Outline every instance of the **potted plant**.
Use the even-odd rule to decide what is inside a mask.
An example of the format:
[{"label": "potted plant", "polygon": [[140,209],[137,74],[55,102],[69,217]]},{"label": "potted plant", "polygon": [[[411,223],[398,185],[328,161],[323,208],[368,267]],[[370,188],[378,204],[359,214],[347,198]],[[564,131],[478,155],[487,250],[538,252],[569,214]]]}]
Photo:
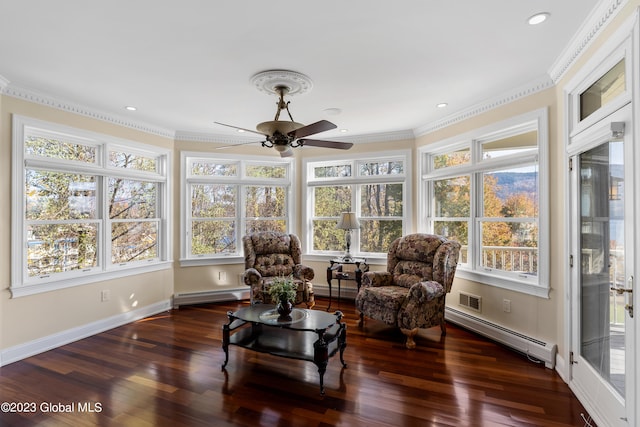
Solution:
[{"label": "potted plant", "polygon": [[293,280],[292,276],[285,277],[281,276],[274,279],[268,291],[272,301],[276,304],[276,308],[281,317],[287,316],[291,313],[296,296],[297,290],[297,285]]}]

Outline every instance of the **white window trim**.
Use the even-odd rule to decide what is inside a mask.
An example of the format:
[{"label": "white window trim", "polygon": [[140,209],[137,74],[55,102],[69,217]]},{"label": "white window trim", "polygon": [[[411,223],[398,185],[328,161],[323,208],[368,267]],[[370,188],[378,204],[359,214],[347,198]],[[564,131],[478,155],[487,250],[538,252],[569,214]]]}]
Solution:
[{"label": "white window trim", "polygon": [[[13,298],[46,292],[138,274],[168,269],[172,266],[170,201],[171,189],[171,150],[45,121],[14,114],[12,124],[12,225],[11,294]],[[25,168],[29,167],[46,166],[47,169],[69,172],[68,163],[64,166],[55,159],[45,160],[24,157],[24,140],[27,128],[37,129],[39,134],[49,134],[55,137],[62,135],[67,140],[94,146],[98,149],[99,167],[106,172],[104,176],[118,176],[135,179],[142,179],[162,183],[164,189],[158,193],[158,216],[160,225],[158,231],[158,258],[118,265],[112,265],[106,262],[106,242],[102,245],[100,261],[96,267],[80,271],[56,274],[53,280],[47,277],[37,278],[29,278],[25,270],[27,253],[25,240],[24,199]],[[117,168],[109,168],[104,164],[109,148],[119,147],[128,151],[152,157],[165,157],[160,166],[161,170],[155,174]],[[99,223],[100,240],[105,242],[104,233],[109,220],[104,218],[90,220]],[[95,174],[96,169],[95,165],[77,165],[76,172]]]},{"label": "white window trim", "polygon": [[[550,288],[550,268],[549,187],[549,163],[548,159],[549,141],[548,108],[543,108],[527,113],[424,146],[418,148],[420,173],[419,185],[418,230],[424,232],[431,232],[429,225],[429,201],[428,181],[440,177],[470,174],[489,168],[498,168],[502,165],[513,165],[512,160],[499,158],[469,164],[429,171],[428,160],[430,154],[439,154],[469,147],[473,156],[478,156],[476,142],[500,135],[531,122],[537,122],[539,144],[537,154],[523,153],[520,158],[524,161],[530,161],[536,156],[538,160],[539,198],[538,224],[539,228],[538,245],[538,273],[536,283],[530,283],[533,277],[521,278],[507,277],[487,271],[481,271],[474,267],[475,262],[471,261],[469,266],[459,266],[456,272],[457,277],[485,284],[549,299]],[[476,201],[471,200],[470,223],[477,223],[481,218],[476,215]],[[480,228],[474,225],[468,238],[471,247],[480,237],[472,233]]]},{"label": "white window trim", "polygon": [[[411,150],[378,151],[371,155],[355,154],[343,154],[339,156],[326,156],[303,159],[302,178],[306,203],[303,207],[302,212],[303,235],[302,242],[305,259],[312,261],[320,261],[324,262],[344,254],[344,249],[328,252],[311,251],[313,230],[311,221],[313,209],[312,189],[316,186],[323,186],[345,182],[343,178],[331,178],[313,179],[312,165],[322,163],[328,165],[335,164],[354,163],[358,161],[373,161],[388,160],[392,158],[402,158],[404,163],[404,174],[391,177],[377,176],[358,177],[354,175],[348,182],[349,185],[367,184],[373,181],[377,183],[398,182],[398,178],[402,177],[404,188],[403,221],[402,235],[406,234],[411,223],[412,201],[413,190],[412,183],[412,161]],[[359,233],[353,235],[351,254],[357,258],[366,258],[367,262],[386,263],[386,252],[382,254],[362,253],[353,250],[354,247],[359,248]],[[355,167],[351,173],[355,174]]]},{"label": "white window trim", "polygon": [[271,184],[288,186],[286,210],[288,233],[292,233],[296,226],[293,198],[296,186],[295,171],[292,158],[282,158],[270,156],[257,156],[210,153],[204,152],[182,151],[180,159],[181,168],[180,181],[180,266],[185,267],[194,266],[240,264],[244,263],[244,256],[241,239],[245,224],[245,217],[241,215],[244,197],[240,193],[237,201],[238,223],[236,252],[215,255],[191,257],[189,255],[190,224],[189,220],[191,203],[190,192],[186,191],[189,185],[193,183],[212,183],[211,178],[191,176],[188,166],[192,161],[200,159],[207,161],[219,159],[238,163],[238,177],[215,177],[216,183],[233,182],[241,182],[240,186],[253,185],[265,185],[265,180],[258,178],[248,178],[244,176],[244,169],[246,165],[283,165],[287,167],[287,178],[269,180]]}]

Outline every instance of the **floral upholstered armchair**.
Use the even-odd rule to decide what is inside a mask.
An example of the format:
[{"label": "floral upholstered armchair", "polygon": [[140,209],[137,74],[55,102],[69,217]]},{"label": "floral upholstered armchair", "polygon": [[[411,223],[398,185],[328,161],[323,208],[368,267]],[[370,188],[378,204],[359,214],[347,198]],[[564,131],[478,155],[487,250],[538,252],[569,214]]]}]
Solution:
[{"label": "floral upholstered armchair", "polygon": [[446,294],[450,292],[456,269],[460,250],[460,243],[435,235],[417,233],[398,238],[392,243],[387,256],[387,271],[374,271],[363,273],[362,285],[356,297],[356,307],[360,312],[359,327],[364,326],[364,316],[398,327],[407,336],[406,347],[411,349],[416,347],[414,337],[420,328],[428,328],[440,325],[443,335],[447,334],[444,316]]},{"label": "floral upholstered armchair", "polygon": [[298,286],[295,304],[305,302],[308,308],[315,306],[312,281],[314,277],[314,269],[301,264],[301,246],[297,235],[274,232],[258,232],[242,237],[245,261],[244,283],[250,287],[252,304],[258,301],[265,303],[272,302],[269,295],[268,290],[275,278],[292,276],[293,280]]}]

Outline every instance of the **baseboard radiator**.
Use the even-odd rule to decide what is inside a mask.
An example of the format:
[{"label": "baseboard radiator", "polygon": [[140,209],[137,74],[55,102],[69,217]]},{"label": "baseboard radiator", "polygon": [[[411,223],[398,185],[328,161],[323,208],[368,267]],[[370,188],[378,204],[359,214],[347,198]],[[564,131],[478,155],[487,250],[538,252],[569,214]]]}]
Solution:
[{"label": "baseboard radiator", "polygon": [[447,306],[445,314],[446,320],[507,346],[528,356],[528,358],[543,362],[547,368],[554,369],[557,350],[557,345],[544,342],[540,340],[520,333],[461,311],[448,307]]},{"label": "baseboard radiator", "polygon": [[206,291],[198,292],[178,293],[173,296],[172,306],[177,309],[182,305],[188,305],[209,303],[239,300],[249,299],[250,295],[248,287],[243,287],[242,289],[215,291]]}]

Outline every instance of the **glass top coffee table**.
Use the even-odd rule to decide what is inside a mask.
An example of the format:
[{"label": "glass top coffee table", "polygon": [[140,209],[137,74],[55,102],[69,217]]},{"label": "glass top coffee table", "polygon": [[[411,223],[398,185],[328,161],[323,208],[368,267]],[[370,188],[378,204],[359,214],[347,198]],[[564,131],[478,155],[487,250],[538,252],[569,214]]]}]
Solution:
[{"label": "glass top coffee table", "polygon": [[223,348],[225,352],[225,360],[222,366],[223,370],[228,362],[228,352],[229,344],[276,356],[311,361],[317,366],[320,378],[320,392],[324,395],[324,386],[323,379],[329,359],[339,352],[342,365],[346,367],[343,357],[343,353],[346,346],[346,324],[341,321],[343,315],[339,310],[332,314],[315,310],[294,308],[290,315],[284,318],[279,316],[274,305],[262,304],[257,304],[248,307],[244,307],[235,312],[227,312],[229,322],[223,326]]}]

